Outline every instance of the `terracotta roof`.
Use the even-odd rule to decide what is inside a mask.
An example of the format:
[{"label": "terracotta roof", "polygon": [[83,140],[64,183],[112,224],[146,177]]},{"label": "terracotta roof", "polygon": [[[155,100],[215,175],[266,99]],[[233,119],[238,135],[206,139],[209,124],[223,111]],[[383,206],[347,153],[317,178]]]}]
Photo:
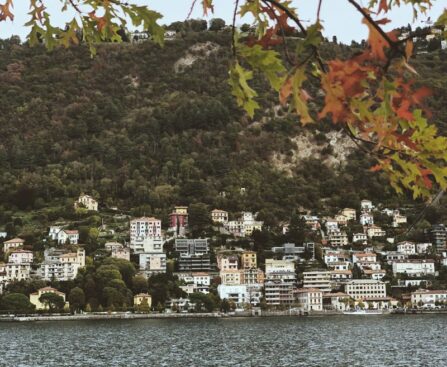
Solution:
[{"label": "terracotta roof", "polygon": [[301,288],[296,290],[297,293],[301,293],[318,292],[323,292],[319,289],[315,288]]},{"label": "terracotta roof", "polygon": [[12,250],[11,254],[16,253],[32,253],[32,251],[20,249],[18,249],[13,251]]},{"label": "terracotta roof", "polygon": [[19,238],[15,238],[4,242],[5,244],[16,243],[24,243],[25,241],[23,239]]},{"label": "terracotta roof", "polygon": [[63,231],[67,234],[78,234],[78,230],[65,230]]},{"label": "terracotta roof", "polygon": [[352,271],[350,270],[335,270],[331,271],[331,274],[352,274]]}]

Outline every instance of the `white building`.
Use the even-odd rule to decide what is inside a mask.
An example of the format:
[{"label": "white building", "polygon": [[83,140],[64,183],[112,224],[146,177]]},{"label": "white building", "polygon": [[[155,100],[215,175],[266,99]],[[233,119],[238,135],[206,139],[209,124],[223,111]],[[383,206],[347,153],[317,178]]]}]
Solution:
[{"label": "white building", "polygon": [[[238,307],[242,307],[245,304],[250,304],[251,298],[252,298],[248,289],[247,285],[226,285],[220,284],[217,289],[219,296],[222,300],[226,299],[235,303]],[[258,295],[258,304],[259,302],[259,293]]]},{"label": "white building", "polygon": [[419,289],[411,294],[411,302],[413,306],[428,305],[426,304],[435,306],[435,304],[440,302],[444,303],[447,302],[447,290],[435,290]]},{"label": "white building", "polygon": [[382,280],[386,275],[386,271],[381,269],[367,269],[363,270],[363,272],[366,277],[370,279],[377,280]]},{"label": "white building", "polygon": [[239,220],[232,221],[228,221],[225,225],[226,230],[235,236],[239,237],[243,237],[250,236],[255,230],[262,231],[263,221],[256,221],[254,215],[250,212],[243,212]]},{"label": "white building", "polygon": [[52,240],[55,241],[57,241],[58,237],[58,233],[62,230],[62,227],[60,226],[50,226],[49,229],[48,237]]},{"label": "white building", "polygon": [[80,248],[74,253],[65,253],[64,250],[57,250],[53,249],[47,250],[44,252],[45,259],[38,269],[37,274],[41,278],[48,281],[53,280],[62,281],[66,281],[75,279],[80,268],[85,267],[85,250]]},{"label": "white building", "polygon": [[349,243],[348,235],[344,232],[340,231],[333,231],[328,235],[328,239],[331,245],[335,247],[338,247],[347,246]]},{"label": "white building", "polygon": [[418,254],[425,254],[429,252],[432,247],[432,244],[430,243],[417,243],[416,246],[416,250]]},{"label": "white building", "polygon": [[219,275],[221,279],[221,284],[226,285],[240,285],[241,283],[241,272],[238,270],[232,269],[230,270],[224,270],[220,271]]},{"label": "white building", "polygon": [[348,221],[355,220],[356,220],[356,210],[351,208],[344,208],[340,213],[346,217]]},{"label": "white building", "polygon": [[360,216],[360,224],[364,226],[366,225],[370,225],[374,224],[374,219],[372,214],[368,213],[362,213]]},{"label": "white building", "polygon": [[404,254],[394,251],[389,251],[388,253],[387,251],[386,258],[387,264],[390,265],[394,262],[399,260],[403,260],[408,259],[408,255]]},{"label": "white building", "polygon": [[131,250],[129,248],[123,247],[121,248],[116,248],[111,251],[111,257],[114,258],[121,259],[125,260],[130,261]]},{"label": "white building", "polygon": [[360,242],[362,243],[366,243],[368,239],[367,235],[364,233],[357,233],[353,234],[353,242],[356,243]]},{"label": "white building", "polygon": [[352,258],[354,260],[352,260],[354,264],[358,262],[377,262],[377,255],[374,253],[366,253],[362,252],[360,253],[353,253]]},{"label": "white building", "polygon": [[386,297],[386,287],[385,283],[380,281],[375,280],[359,279],[355,279],[357,280],[352,280],[345,284],[345,293],[351,297],[355,299],[361,299],[382,297]]},{"label": "white building", "polygon": [[162,237],[156,237],[158,238],[150,237],[146,237],[146,238],[137,240],[132,244],[130,246],[134,253],[138,254],[141,253],[162,253],[163,249],[164,241]]},{"label": "white building", "polygon": [[386,235],[386,231],[385,231],[380,227],[375,225],[371,225],[367,227],[366,232],[368,237],[370,238],[379,237],[383,237]]},{"label": "white building", "polygon": [[324,260],[325,264],[329,266],[333,263],[346,262],[350,263],[351,261],[350,257],[347,253],[339,251],[329,252],[329,251],[324,254]]},{"label": "white building", "polygon": [[219,270],[223,271],[230,270],[237,270],[239,267],[239,257],[235,255],[218,255],[217,258],[217,265],[219,269]]},{"label": "white building", "polygon": [[131,249],[138,244],[140,244],[147,238],[161,239],[162,235],[161,226],[161,220],[153,217],[139,217],[141,218],[136,218],[130,221],[130,245]]},{"label": "white building", "polygon": [[295,270],[295,266],[294,262],[286,260],[265,259],[265,274],[266,278],[271,279],[279,279],[295,281],[296,277]]},{"label": "white building", "polygon": [[6,263],[5,266],[6,278],[6,282],[26,280],[30,279],[31,265],[30,263]]},{"label": "white building", "polygon": [[58,233],[57,236],[57,240],[58,244],[64,244],[68,243],[73,245],[74,244],[78,244],[79,238],[79,232],[76,230],[61,229]]},{"label": "white building", "polygon": [[408,223],[407,222],[407,217],[403,215],[402,215],[398,212],[393,215],[392,227],[399,227],[399,225]]},{"label": "white building", "polygon": [[326,218],[325,224],[326,232],[328,233],[335,232],[339,232],[338,222],[336,219],[332,218]]},{"label": "white building", "polygon": [[369,200],[362,200],[360,205],[362,213],[363,212],[367,212],[371,211],[374,207],[371,201]]},{"label": "white building", "polygon": [[166,273],[166,254],[162,252],[158,252],[156,253],[139,253],[139,266],[142,271],[148,276],[159,273]]},{"label": "white building", "polygon": [[402,253],[408,255],[412,255],[416,254],[416,247],[415,243],[407,241],[405,241],[397,244],[397,252]]},{"label": "white building", "polygon": [[211,211],[211,218],[214,223],[219,223],[224,224],[228,222],[228,212],[223,210],[215,209]]},{"label": "white building", "polygon": [[23,239],[19,238],[15,238],[4,242],[3,245],[3,249],[4,253],[6,253],[12,249],[15,249],[23,246],[25,242]]},{"label": "white building", "polygon": [[435,264],[434,260],[428,259],[429,260],[423,259],[411,259],[407,260],[397,260],[392,263],[393,275],[405,273],[410,276],[436,275],[435,268]]},{"label": "white building", "polygon": [[300,304],[304,311],[323,311],[323,293],[320,289],[312,288],[303,288],[296,291],[297,299],[298,303]]},{"label": "white building", "polygon": [[76,203],[75,201],[75,208],[82,207],[92,211],[98,211],[98,202],[92,197],[88,195],[82,194],[81,194],[77,201]]},{"label": "white building", "polygon": [[122,249],[124,247],[123,244],[122,244],[118,242],[106,242],[105,245],[104,244],[106,250],[112,252],[112,251]]},{"label": "white building", "polygon": [[320,290],[323,292],[330,292],[332,288],[331,285],[331,271],[310,271],[303,273],[303,288],[315,288]]},{"label": "white building", "polygon": [[13,250],[10,254],[8,260],[9,263],[20,264],[30,264],[32,263],[34,258],[33,253],[32,251],[29,251],[21,249],[16,249],[18,250]]}]

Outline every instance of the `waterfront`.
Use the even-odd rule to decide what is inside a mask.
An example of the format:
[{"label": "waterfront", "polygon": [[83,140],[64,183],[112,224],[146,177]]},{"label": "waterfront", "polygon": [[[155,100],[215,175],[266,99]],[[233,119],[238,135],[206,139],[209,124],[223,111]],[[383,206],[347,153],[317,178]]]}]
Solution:
[{"label": "waterfront", "polygon": [[444,345],[447,319],[444,315],[389,315],[365,317],[351,316],[203,319],[129,320],[14,323],[0,323],[0,366],[28,367],[41,366],[49,367],[56,366],[66,367],[71,366],[171,366],[224,367],[228,366],[257,367],[296,366],[366,366],[370,367],[389,366],[442,366],[447,356]]}]

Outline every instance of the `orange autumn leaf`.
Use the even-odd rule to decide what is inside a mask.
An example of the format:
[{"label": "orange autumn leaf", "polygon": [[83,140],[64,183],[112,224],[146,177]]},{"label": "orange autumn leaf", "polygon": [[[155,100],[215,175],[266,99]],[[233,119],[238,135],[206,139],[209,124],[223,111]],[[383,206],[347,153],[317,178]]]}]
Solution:
[{"label": "orange autumn leaf", "polygon": [[[370,46],[371,52],[374,57],[382,61],[386,61],[386,57],[384,49],[391,47],[388,42],[377,30],[365,17],[362,22],[367,25],[369,29],[368,43]],[[378,24],[385,24],[390,21],[387,19],[382,19],[375,22]]]},{"label": "orange autumn leaf", "polygon": [[93,11],[89,13],[90,18],[91,18],[95,21],[96,21],[98,29],[101,32],[103,30],[107,23],[107,19],[106,21],[105,17],[98,17],[95,15],[95,11]]},{"label": "orange autumn leaf", "polygon": [[13,13],[9,9],[13,7],[13,3],[12,0],[7,0],[5,3],[5,4],[0,5],[0,21],[3,21],[7,19],[8,17],[12,22],[14,18],[14,17]]}]

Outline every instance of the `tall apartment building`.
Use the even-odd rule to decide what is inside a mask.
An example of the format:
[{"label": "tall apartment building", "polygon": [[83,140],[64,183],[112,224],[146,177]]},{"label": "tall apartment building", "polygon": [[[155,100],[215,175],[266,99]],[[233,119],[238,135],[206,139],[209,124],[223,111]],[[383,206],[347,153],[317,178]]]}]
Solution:
[{"label": "tall apartment building", "polygon": [[243,251],[241,254],[241,265],[242,269],[247,269],[256,268],[257,266],[257,255],[255,251]]},{"label": "tall apartment building", "polygon": [[75,279],[78,273],[79,269],[85,266],[85,250],[79,248],[75,253],[67,253],[63,250],[52,249],[46,250],[44,254],[45,258],[44,262],[40,266],[37,272],[38,276],[45,280],[49,281],[54,279],[58,281],[66,281]]},{"label": "tall apartment building", "polygon": [[182,237],[186,234],[186,230],[188,225],[188,207],[184,206],[176,206],[169,216],[170,222],[168,231],[172,233],[176,237]]},{"label": "tall apartment building", "polygon": [[323,292],[330,292],[332,288],[331,285],[331,271],[312,271],[308,272],[303,272],[303,288],[311,288],[318,289]]},{"label": "tall apartment building", "polygon": [[352,280],[345,284],[345,293],[357,300],[361,299],[372,298],[377,298],[386,297],[386,286],[384,282],[376,280],[362,279],[355,279],[357,280]]},{"label": "tall apartment building", "polygon": [[432,226],[428,233],[431,241],[434,247],[438,253],[440,253],[446,250],[447,236],[447,229],[444,224],[437,224]]},{"label": "tall apartment building", "polygon": [[179,256],[194,255],[200,255],[207,254],[209,251],[208,239],[175,239],[175,251],[181,255]]},{"label": "tall apartment building", "polygon": [[143,217],[139,218],[136,218],[130,221],[130,246],[133,251],[136,246],[141,246],[141,243],[147,238],[161,239],[162,235],[161,228],[161,220],[153,217]]},{"label": "tall apartment building", "polygon": [[295,262],[284,260],[266,259],[265,266],[265,280],[264,287],[266,303],[271,305],[290,304],[294,302],[294,290],[296,285]]}]

